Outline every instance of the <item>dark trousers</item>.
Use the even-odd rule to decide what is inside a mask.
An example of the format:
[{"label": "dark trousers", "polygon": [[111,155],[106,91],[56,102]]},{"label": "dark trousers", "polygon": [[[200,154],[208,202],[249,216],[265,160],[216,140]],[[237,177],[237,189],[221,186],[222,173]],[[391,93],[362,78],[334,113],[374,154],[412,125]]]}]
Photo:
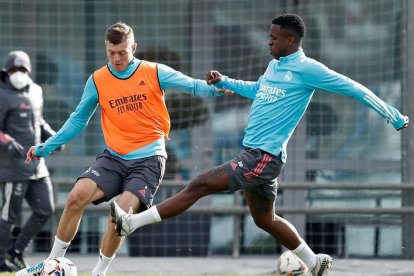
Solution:
[{"label": "dark trousers", "polygon": [[12,228],[21,214],[23,202],[24,198],[33,212],[21,228],[20,232],[13,247],[18,251],[23,252],[30,242],[40,231],[44,225],[54,212],[54,208],[53,189],[50,177],[45,177],[37,180],[33,180],[10,182],[0,182],[0,262],[4,260],[4,256],[10,247],[11,231]]}]

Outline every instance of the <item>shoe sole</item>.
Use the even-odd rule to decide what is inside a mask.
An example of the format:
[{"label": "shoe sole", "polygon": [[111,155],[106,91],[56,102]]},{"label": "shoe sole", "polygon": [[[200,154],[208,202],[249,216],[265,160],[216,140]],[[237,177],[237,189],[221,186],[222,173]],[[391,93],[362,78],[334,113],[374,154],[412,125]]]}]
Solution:
[{"label": "shoe sole", "polygon": [[121,237],[126,236],[122,234],[122,229],[123,231],[122,224],[122,220],[117,220],[117,217],[115,209],[116,209],[115,204],[112,202],[111,201],[110,208],[110,214],[112,218],[112,222],[116,225],[115,230],[117,235]]},{"label": "shoe sole", "polygon": [[115,210],[115,206],[113,202],[111,202],[110,205],[110,211],[111,219],[113,223],[116,223],[116,217]]},{"label": "shoe sole", "polygon": [[122,227],[122,220],[118,220],[116,223],[116,231],[117,235],[121,237],[125,236],[122,232],[123,228]]},{"label": "shoe sole", "polygon": [[329,275],[327,274],[329,270],[332,265],[333,260],[334,259],[330,258],[329,259],[322,263],[321,268],[319,271],[318,276],[322,276]]}]

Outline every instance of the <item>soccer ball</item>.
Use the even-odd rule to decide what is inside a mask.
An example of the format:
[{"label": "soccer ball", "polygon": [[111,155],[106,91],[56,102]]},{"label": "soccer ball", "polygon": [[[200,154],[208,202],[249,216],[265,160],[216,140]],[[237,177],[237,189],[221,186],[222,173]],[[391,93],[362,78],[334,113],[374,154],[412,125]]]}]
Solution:
[{"label": "soccer ball", "polygon": [[45,261],[41,276],[77,276],[77,270],[73,262],[66,258],[62,257],[58,257],[56,258],[50,259]]},{"label": "soccer ball", "polygon": [[305,263],[294,254],[294,253],[290,251],[286,251],[279,257],[278,266],[278,271],[277,276],[306,276],[310,275],[309,270]]}]

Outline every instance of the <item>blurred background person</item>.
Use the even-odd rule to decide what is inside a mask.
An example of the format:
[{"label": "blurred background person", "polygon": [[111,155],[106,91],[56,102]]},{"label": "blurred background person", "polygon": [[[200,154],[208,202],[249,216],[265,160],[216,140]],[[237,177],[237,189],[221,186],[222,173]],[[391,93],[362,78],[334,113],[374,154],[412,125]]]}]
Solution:
[{"label": "blurred background person", "polygon": [[[31,80],[31,62],[28,54],[22,51],[13,51],[8,54],[4,68],[0,72],[0,272],[14,271],[28,266],[23,257],[23,252],[54,212],[53,186],[44,159],[35,160],[27,166],[24,162],[26,152],[32,144],[40,143],[55,133],[43,118],[43,92],[41,87]],[[11,244],[12,238],[11,231],[20,215],[25,198],[32,211],[31,215],[21,229],[14,243]]]}]

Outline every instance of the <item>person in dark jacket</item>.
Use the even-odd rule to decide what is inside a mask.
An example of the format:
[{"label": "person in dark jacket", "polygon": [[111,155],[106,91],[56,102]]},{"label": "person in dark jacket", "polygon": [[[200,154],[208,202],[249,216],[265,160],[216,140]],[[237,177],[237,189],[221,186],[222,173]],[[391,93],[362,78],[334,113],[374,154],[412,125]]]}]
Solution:
[{"label": "person in dark jacket", "polygon": [[[8,54],[4,68],[0,72],[0,272],[19,270],[28,266],[23,258],[23,253],[30,242],[38,233],[54,212],[54,202],[52,185],[44,159],[35,160],[27,166],[24,162],[27,151],[31,145],[40,143],[55,133],[45,121],[42,114],[43,104],[42,88],[31,80],[30,76],[31,70],[31,64],[29,56],[24,51],[13,51]],[[11,231],[17,219],[20,215],[24,198],[33,212],[21,229],[13,245],[11,243]]]}]

